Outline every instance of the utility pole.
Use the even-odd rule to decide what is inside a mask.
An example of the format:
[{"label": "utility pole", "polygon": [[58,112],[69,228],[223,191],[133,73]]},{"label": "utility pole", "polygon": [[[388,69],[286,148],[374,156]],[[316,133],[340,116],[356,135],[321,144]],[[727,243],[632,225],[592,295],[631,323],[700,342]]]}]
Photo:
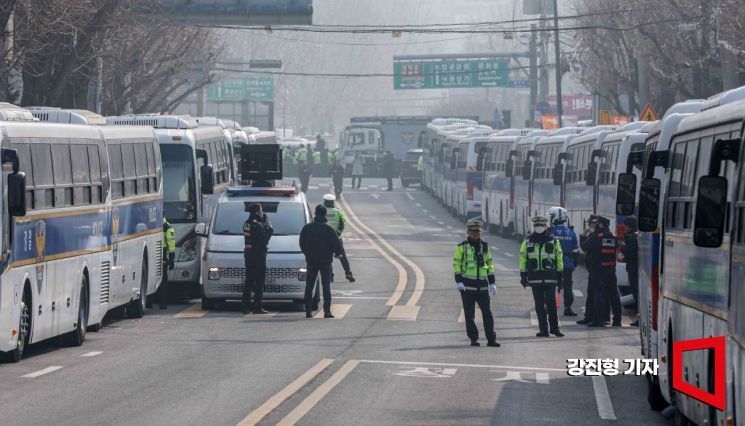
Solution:
[{"label": "utility pole", "polygon": [[554,14],[554,27],[555,49],[555,62],[556,84],[556,94],[558,126],[560,129],[562,126],[562,117],[563,111],[561,82],[562,78],[560,42],[559,34],[558,7],[558,0],[553,0]]},{"label": "utility pole", "polygon": [[733,54],[730,50],[723,46],[720,46],[722,76],[723,90],[733,89],[738,87],[738,76],[737,69],[738,67],[737,56]]},{"label": "utility pole", "polygon": [[529,117],[530,121],[534,121],[534,112],[536,108],[538,87],[538,70],[537,66],[538,62],[537,45],[537,24],[531,24],[531,31],[529,45],[529,53],[530,67],[529,72],[530,88]]},{"label": "utility pole", "polygon": [[[640,109],[644,107],[651,102],[650,93],[649,70],[649,58],[644,54],[639,54],[637,61],[638,83],[639,103],[638,105]],[[639,112],[641,115],[641,110]]]},{"label": "utility pole", "polygon": [[549,83],[548,68],[548,49],[547,45],[548,39],[546,31],[546,15],[543,10],[540,16],[540,27],[542,31],[540,33],[540,82],[538,96],[540,102],[547,102],[548,100]]}]

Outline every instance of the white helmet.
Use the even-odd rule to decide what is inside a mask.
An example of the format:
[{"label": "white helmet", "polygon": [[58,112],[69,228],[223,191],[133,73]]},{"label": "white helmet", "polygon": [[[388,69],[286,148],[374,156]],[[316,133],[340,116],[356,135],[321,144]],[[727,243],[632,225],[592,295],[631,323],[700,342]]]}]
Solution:
[{"label": "white helmet", "polygon": [[329,207],[334,207],[334,205],[336,198],[334,194],[325,194],[323,197],[323,202],[324,206]]},{"label": "white helmet", "polygon": [[550,219],[550,223],[553,225],[566,222],[568,219],[568,213],[566,209],[562,207],[558,206],[553,206],[547,211],[547,215]]}]

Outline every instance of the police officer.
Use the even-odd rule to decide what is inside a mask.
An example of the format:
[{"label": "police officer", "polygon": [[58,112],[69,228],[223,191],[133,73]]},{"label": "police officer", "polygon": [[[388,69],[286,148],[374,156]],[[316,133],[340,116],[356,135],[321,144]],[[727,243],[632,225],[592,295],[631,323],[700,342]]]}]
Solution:
[{"label": "police officer", "polygon": [[[629,216],[624,219],[625,231],[624,240],[622,248],[622,253],[625,261],[628,278],[634,300],[638,308],[639,300],[639,274],[638,270],[639,266],[638,249],[638,222],[636,217]],[[638,319],[630,324],[632,326],[638,326],[639,322]]]},{"label": "police officer", "polygon": [[549,230],[550,235],[559,240],[562,249],[563,257],[562,285],[559,290],[563,290],[564,294],[563,298],[564,304],[564,316],[578,316],[571,308],[574,300],[573,289],[573,273],[576,266],[576,259],[580,250],[578,237],[572,229],[566,226],[568,215],[566,209],[555,205],[548,210],[548,214],[551,226]]},{"label": "police officer", "polygon": [[[269,241],[273,233],[273,229],[260,204],[254,202],[248,206],[249,216],[244,223],[243,229],[245,246],[244,247],[245,277],[242,299],[243,314],[247,314],[250,310],[255,314],[264,314],[268,312],[262,308],[262,299],[266,273],[266,259]],[[253,303],[251,299],[253,291]]]},{"label": "police officer", "polygon": [[616,275],[616,253],[618,245],[616,238],[609,229],[610,222],[607,218],[600,216],[595,216],[591,223],[592,230],[581,244],[581,248],[588,256],[589,275],[588,282],[588,288],[592,287],[595,291],[592,303],[592,311],[588,325],[594,327],[605,327],[605,319],[609,317],[608,307],[609,303],[613,314],[613,326],[621,326],[621,308],[620,295],[618,291]]},{"label": "police officer", "polygon": [[333,256],[339,256],[343,254],[340,241],[337,235],[327,222],[327,208],[320,203],[315,209],[314,221],[305,225],[302,229],[299,238],[299,245],[306,259],[306,276],[305,301],[306,318],[312,318],[312,299],[317,277],[320,272],[324,302],[323,306],[324,312],[324,318],[334,318],[331,309],[331,294],[330,285]]},{"label": "police officer", "polygon": [[394,169],[395,167],[393,155],[390,151],[386,151],[383,157],[383,162],[382,166],[384,175],[387,181],[387,187],[386,191],[393,191],[393,185]]},{"label": "police officer", "polygon": [[330,170],[330,175],[331,175],[335,193],[336,194],[336,198],[340,198],[343,188],[344,171],[344,167],[336,160],[334,160]]},{"label": "police officer", "polygon": [[[162,237],[163,254],[162,259],[165,268],[166,266],[168,270],[173,270],[175,266],[175,233],[173,228],[164,216],[163,218],[162,225],[163,232]],[[158,292],[158,298],[160,309],[167,309],[168,300],[170,296],[168,276],[168,272],[162,273],[162,280]]]},{"label": "police officer", "polygon": [[494,347],[501,346],[496,341],[496,335],[494,331],[494,321],[490,306],[490,295],[496,295],[497,290],[494,273],[494,267],[491,253],[487,243],[480,239],[482,225],[480,221],[470,221],[467,226],[467,239],[456,246],[453,263],[454,279],[461,296],[466,326],[467,335],[471,341],[471,346],[480,346],[478,341],[479,335],[474,319],[475,313],[475,307],[477,303],[482,313],[485,335],[487,339],[487,346]]},{"label": "police officer", "polygon": [[300,158],[298,162],[298,175],[300,180],[301,186],[301,191],[305,193],[308,191],[309,183],[312,172],[310,167],[303,158]]},{"label": "police officer", "polygon": [[519,265],[521,277],[521,283],[524,287],[531,286],[539,325],[539,332],[535,335],[539,337],[549,337],[549,333],[559,337],[565,336],[559,329],[556,302],[556,286],[562,286],[563,254],[560,242],[548,232],[548,219],[544,216],[537,216],[532,219],[533,225],[533,232],[521,243]]},{"label": "police officer", "polygon": [[341,253],[339,259],[345,272],[345,276],[349,282],[354,282],[356,281],[352,273],[350,265],[345,253],[343,245],[343,234],[347,220],[343,211],[335,206],[336,197],[332,194],[325,194],[323,198],[324,202],[323,203],[327,210],[327,222],[335,231],[340,241],[341,247]]}]

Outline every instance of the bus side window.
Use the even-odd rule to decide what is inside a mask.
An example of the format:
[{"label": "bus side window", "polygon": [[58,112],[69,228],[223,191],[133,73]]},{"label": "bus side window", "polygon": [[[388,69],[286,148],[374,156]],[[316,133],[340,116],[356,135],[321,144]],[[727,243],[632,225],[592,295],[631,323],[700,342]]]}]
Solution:
[{"label": "bus side window", "polygon": [[17,150],[19,161],[19,169],[26,174],[26,203],[29,210],[34,210],[34,191],[33,171],[31,159],[31,146],[27,143],[23,143],[21,144],[12,144],[12,148]]},{"label": "bus side window", "polygon": [[124,195],[124,189],[122,157],[121,146],[118,144],[112,144],[107,147],[111,166],[110,173],[111,177],[112,199],[121,199]]},{"label": "bus side window", "polygon": [[94,145],[88,145],[88,153],[90,164],[90,174],[92,186],[92,203],[97,204],[102,204],[107,196],[105,189],[107,185],[103,183],[108,180],[108,169],[107,164],[101,165],[100,158],[102,153],[104,154],[102,145],[98,146]]},{"label": "bus side window", "polygon": [[32,159],[32,165],[34,172],[34,205],[36,209],[43,209],[49,207],[53,207],[53,200],[54,194],[53,185],[52,164],[51,149],[49,144],[43,143],[35,143],[31,145]]},{"label": "bus side window", "polygon": [[87,146],[82,144],[74,144],[70,146],[72,159],[73,181],[73,205],[88,205],[92,203],[91,184],[90,170]]},{"label": "bus side window", "polygon": [[71,206],[73,201],[72,174],[71,165],[70,148],[68,143],[56,144],[52,145],[53,163],[53,171],[55,187],[54,203],[54,207]]},{"label": "bus side window", "polygon": [[153,143],[149,141],[146,145],[146,151],[148,174],[148,182],[149,192],[153,193],[158,191],[157,173],[156,166]]},{"label": "bus side window", "polygon": [[145,194],[150,192],[148,186],[148,170],[146,148],[144,143],[134,144],[135,156],[135,166],[137,179],[136,182],[136,190],[137,194]]},{"label": "bus side window", "polygon": [[121,145],[124,179],[124,196],[127,197],[132,196],[136,194],[136,178],[135,163],[134,144],[130,143],[122,143]]}]

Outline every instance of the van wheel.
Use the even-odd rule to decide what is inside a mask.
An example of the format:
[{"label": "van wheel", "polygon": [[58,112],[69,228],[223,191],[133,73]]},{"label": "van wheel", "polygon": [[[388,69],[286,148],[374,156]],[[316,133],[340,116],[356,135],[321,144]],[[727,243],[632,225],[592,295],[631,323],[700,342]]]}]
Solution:
[{"label": "van wheel", "polygon": [[138,298],[130,303],[127,308],[128,316],[131,318],[142,318],[146,308],[147,293],[148,271],[147,263],[144,258],[141,269],[141,277],[140,294]]},{"label": "van wheel", "polygon": [[87,280],[84,275],[81,282],[79,306],[76,326],[74,330],[66,334],[63,338],[63,342],[66,346],[77,347],[82,345],[86,338],[87,323],[88,317],[88,310],[89,302],[88,304]]},{"label": "van wheel", "polygon": [[25,289],[23,298],[21,304],[21,312],[19,320],[16,348],[9,352],[3,354],[4,361],[12,363],[17,363],[22,359],[24,351],[29,339],[31,320],[29,309],[31,298],[28,289]]}]

